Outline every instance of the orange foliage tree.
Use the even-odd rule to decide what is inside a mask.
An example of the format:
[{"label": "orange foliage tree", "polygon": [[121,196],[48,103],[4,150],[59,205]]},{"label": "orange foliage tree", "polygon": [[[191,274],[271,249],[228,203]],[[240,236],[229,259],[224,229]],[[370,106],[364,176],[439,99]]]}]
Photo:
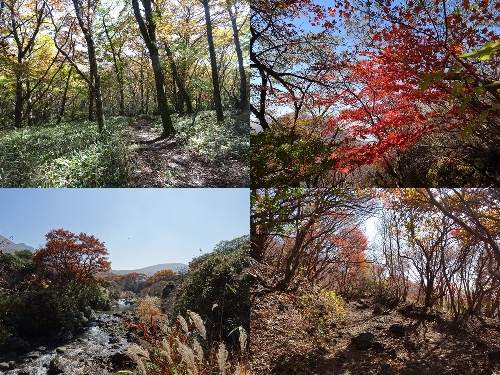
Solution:
[{"label": "orange foliage tree", "polygon": [[329,240],[330,245],[335,249],[331,258],[329,261],[327,270],[325,270],[325,280],[338,292],[344,296],[351,296],[364,291],[365,287],[365,280],[369,265],[365,252],[368,247],[368,242],[366,237],[358,227],[352,227],[348,226],[343,228],[337,233],[333,234]]},{"label": "orange foliage tree", "polygon": [[93,236],[82,233],[78,235],[63,229],[51,230],[46,236],[47,242],[43,248],[38,249],[34,255],[34,261],[37,269],[46,272],[50,272],[52,276],[61,281],[68,281],[72,280],[81,281],[85,281],[92,278],[95,273],[109,271],[111,263],[107,259],[108,252],[103,243]]},{"label": "orange foliage tree", "polygon": [[156,282],[163,281],[171,281],[176,280],[178,276],[177,273],[172,270],[168,269],[164,270],[160,270],[156,272],[145,280],[145,284],[150,285]]}]

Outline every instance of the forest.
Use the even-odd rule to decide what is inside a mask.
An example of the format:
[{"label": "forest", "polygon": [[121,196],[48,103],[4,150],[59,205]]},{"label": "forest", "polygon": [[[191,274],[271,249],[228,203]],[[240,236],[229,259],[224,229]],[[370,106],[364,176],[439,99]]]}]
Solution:
[{"label": "forest", "polygon": [[111,264],[104,243],[93,236],[82,233],[78,235],[63,229],[49,231],[46,236],[47,242],[34,253],[28,250],[17,251],[13,254],[0,252],[0,373],[15,375],[44,373],[49,374],[113,375],[117,374],[140,375],[188,374],[246,374],[248,370],[249,295],[248,258],[249,235],[218,243],[211,252],[192,259],[187,270],[161,270],[150,276],[138,273],[116,274],[110,271]]},{"label": "forest", "polygon": [[0,8],[0,187],[243,187],[248,186],[249,50],[249,6],[245,1],[175,0],[156,1],[146,0],[123,1],[91,0],[1,0]]},{"label": "forest", "polygon": [[425,187],[487,187],[499,185],[499,169],[500,43],[499,38],[500,2],[485,0],[422,0],[392,1],[388,0],[278,1],[271,2],[256,0],[251,3],[251,59],[252,81],[251,125],[254,131],[251,137],[251,186],[256,187]]},{"label": "forest", "polygon": [[252,369],[257,373],[290,374],[471,374],[495,374],[500,370],[500,323],[500,282],[499,213],[500,190],[489,188],[473,189],[413,188],[409,189],[267,188],[253,191],[251,201],[251,317],[252,327],[250,339]]}]

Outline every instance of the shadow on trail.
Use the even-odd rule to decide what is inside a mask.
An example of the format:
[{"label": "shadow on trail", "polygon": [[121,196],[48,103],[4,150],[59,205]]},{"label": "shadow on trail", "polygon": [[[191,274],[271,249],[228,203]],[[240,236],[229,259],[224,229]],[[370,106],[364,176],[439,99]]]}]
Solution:
[{"label": "shadow on trail", "polygon": [[130,139],[137,155],[131,181],[128,187],[243,187],[248,177],[242,174],[244,169],[237,165],[226,162],[224,160],[212,159],[196,151],[189,149],[185,142],[175,137],[162,138],[159,131],[151,130],[151,126],[155,119],[150,118],[141,118],[131,123]]}]

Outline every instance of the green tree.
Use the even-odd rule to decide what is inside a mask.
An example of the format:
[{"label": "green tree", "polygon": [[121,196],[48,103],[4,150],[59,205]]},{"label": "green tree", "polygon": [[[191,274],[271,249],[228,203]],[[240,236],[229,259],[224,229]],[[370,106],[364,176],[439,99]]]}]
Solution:
[{"label": "green tree", "polygon": [[196,311],[206,322],[208,340],[221,340],[225,341],[232,331],[240,326],[249,331],[250,305],[250,284],[246,270],[249,266],[248,243],[228,253],[215,252],[203,255],[201,260],[195,258],[190,264],[190,270],[185,280],[178,290],[174,304],[174,314],[186,314],[187,310]]},{"label": "green tree", "polygon": [[141,0],[144,9],[145,19],[144,18],[139,7],[139,0],[132,0],[132,3],[135,17],[139,26],[140,31],[148,49],[154,73],[157,96],[157,103],[161,118],[162,118],[163,130],[162,136],[166,137],[174,134],[175,130],[173,126],[168,105],[164,87],[164,80],[163,69],[161,64],[157,45],[156,32],[156,24],[153,15],[152,0]]}]

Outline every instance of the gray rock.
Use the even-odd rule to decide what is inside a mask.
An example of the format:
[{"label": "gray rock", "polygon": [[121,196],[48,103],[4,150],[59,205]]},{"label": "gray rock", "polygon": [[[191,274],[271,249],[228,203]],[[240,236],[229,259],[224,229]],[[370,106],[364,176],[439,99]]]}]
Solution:
[{"label": "gray rock", "polygon": [[62,354],[66,352],[67,348],[63,346],[59,347],[56,350],[56,351],[58,354]]},{"label": "gray rock", "polygon": [[375,340],[375,336],[371,333],[369,332],[365,332],[367,333],[362,333],[357,336],[353,339],[355,345],[357,349],[361,350],[365,350],[371,348]]},{"label": "gray rock", "polygon": [[20,375],[30,375],[30,371],[27,369],[23,369],[17,374]]},{"label": "gray rock", "polygon": [[0,363],[0,371],[6,371],[10,369],[9,366],[9,364],[5,362],[1,362],[3,363]]},{"label": "gray rock", "polygon": [[59,358],[57,356],[50,361],[48,370],[47,374],[50,375],[57,375],[63,373],[64,371],[61,367],[61,366],[59,362]]},{"label": "gray rock", "polygon": [[378,330],[381,330],[385,327],[381,324],[378,324],[374,327]]},{"label": "gray rock", "polygon": [[392,324],[389,329],[389,332],[402,336],[405,334],[406,330],[405,326],[402,324]]},{"label": "gray rock", "polygon": [[373,314],[381,314],[382,312],[382,310],[380,306],[376,305],[373,310]]},{"label": "gray rock", "polygon": [[15,361],[10,361],[8,362],[9,368],[10,369],[15,369],[16,365]]},{"label": "gray rock", "polygon": [[500,359],[500,347],[493,347],[491,351],[488,354],[489,361],[490,360],[496,360]]},{"label": "gray rock", "polygon": [[28,358],[32,359],[36,359],[40,357],[41,356],[40,352],[35,351],[28,353]]}]

